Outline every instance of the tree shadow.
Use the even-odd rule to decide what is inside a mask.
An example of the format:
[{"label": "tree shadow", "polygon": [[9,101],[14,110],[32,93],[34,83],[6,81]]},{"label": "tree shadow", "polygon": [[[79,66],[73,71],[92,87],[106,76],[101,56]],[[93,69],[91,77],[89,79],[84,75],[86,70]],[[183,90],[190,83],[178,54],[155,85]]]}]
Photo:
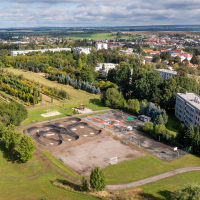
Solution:
[{"label": "tree shadow", "polygon": [[[81,191],[80,187],[81,186],[75,183],[73,183],[67,180],[59,179],[54,180],[58,183],[62,184],[63,186],[67,186],[71,188],[76,191]],[[55,181],[51,181],[52,185],[54,182]]]},{"label": "tree shadow", "polygon": [[143,197],[141,198],[145,198],[145,200],[157,200],[161,199],[170,200],[171,198],[171,193],[173,192],[166,190],[161,190],[163,191],[159,191],[156,193],[162,196],[161,198],[157,197],[154,196],[154,195],[147,193],[138,194],[138,196]]},{"label": "tree shadow", "polygon": [[6,149],[5,144],[4,142],[0,142],[0,150],[3,154],[3,158],[5,158],[8,162],[15,163],[21,163],[21,162],[17,155],[19,154],[14,150],[10,151],[9,151]]}]

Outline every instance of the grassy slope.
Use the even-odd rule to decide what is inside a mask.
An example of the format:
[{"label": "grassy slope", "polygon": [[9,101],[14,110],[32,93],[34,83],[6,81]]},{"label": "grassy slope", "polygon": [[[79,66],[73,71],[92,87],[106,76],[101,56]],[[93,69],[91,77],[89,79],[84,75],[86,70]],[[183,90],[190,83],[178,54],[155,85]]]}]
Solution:
[{"label": "grassy slope", "polygon": [[53,186],[51,182],[56,179],[64,179],[66,180],[69,175],[79,179],[79,176],[60,162],[47,153],[45,153],[49,158],[53,160],[53,162],[39,158],[41,157],[36,156],[30,161],[27,163],[17,164],[19,163],[9,163],[3,156],[3,150],[2,143],[0,143],[0,193],[1,199],[17,199],[21,200],[36,199],[36,200],[46,198],[53,200],[56,199],[68,199],[72,200],[87,199],[98,199],[91,196],[88,196],[81,194],[64,190]]},{"label": "grassy slope", "polygon": [[179,168],[191,166],[200,166],[200,159],[197,157],[193,155],[187,155],[178,159],[172,161],[167,163],[160,160],[150,155],[148,155],[120,163],[116,165],[111,165],[103,169],[104,172],[106,177],[107,183],[108,184],[114,184],[127,183],[135,181],[142,179],[162,173],[173,170]]},{"label": "grassy slope", "polygon": [[[109,109],[108,107],[104,107],[100,102],[99,99],[92,99],[90,105],[88,100],[83,101],[74,103],[69,103],[64,105],[64,109],[62,105],[56,106],[51,106],[43,108],[39,108],[31,110],[28,110],[28,118],[24,120],[21,124],[21,126],[28,125],[29,123],[30,125],[33,120],[36,121],[36,120],[41,121],[45,121],[50,119],[54,119],[68,116],[73,115],[73,110],[70,108],[77,107],[78,107],[80,103],[84,104],[87,108],[89,105],[91,109],[95,111],[107,109]],[[57,110],[61,113],[62,113],[61,115],[53,116],[54,117],[49,117],[45,118],[41,116],[42,113],[46,113],[46,109],[47,111],[48,109]],[[67,113],[65,110],[65,109],[67,109]],[[95,101],[95,105],[94,103]]]},{"label": "grassy slope", "polygon": [[45,86],[55,87],[59,89],[62,89],[69,93],[71,99],[72,97],[75,100],[87,99],[94,98],[98,97],[98,95],[91,94],[82,90],[77,90],[72,87],[68,85],[59,84],[59,83],[52,81],[47,80],[49,79],[45,79],[45,78],[34,73],[29,72],[25,72],[21,70],[12,68],[7,68],[5,69],[9,71],[7,72],[12,72],[17,75],[23,74],[24,77],[39,83],[42,84],[47,85]]}]

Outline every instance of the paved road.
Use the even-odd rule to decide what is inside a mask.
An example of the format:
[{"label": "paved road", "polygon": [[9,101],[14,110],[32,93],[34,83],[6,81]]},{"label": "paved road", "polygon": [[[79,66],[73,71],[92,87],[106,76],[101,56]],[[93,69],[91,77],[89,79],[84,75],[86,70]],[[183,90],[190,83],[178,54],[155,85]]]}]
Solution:
[{"label": "paved road", "polygon": [[38,125],[45,123],[51,122],[63,119],[65,119],[77,116],[88,115],[95,113],[98,113],[106,111],[110,111],[113,109],[105,109],[107,110],[92,111],[91,113],[83,114],[79,114],[63,117],[50,120],[43,121],[34,123],[28,125],[17,127],[16,130],[28,128],[33,126]]},{"label": "paved road", "polygon": [[111,185],[107,185],[107,189],[110,190],[121,190],[136,187],[150,183],[156,181],[173,176],[183,173],[193,171],[200,171],[200,166],[194,166],[192,167],[180,168],[175,170],[164,173],[157,175],[144,179],[137,181],[125,184]]}]

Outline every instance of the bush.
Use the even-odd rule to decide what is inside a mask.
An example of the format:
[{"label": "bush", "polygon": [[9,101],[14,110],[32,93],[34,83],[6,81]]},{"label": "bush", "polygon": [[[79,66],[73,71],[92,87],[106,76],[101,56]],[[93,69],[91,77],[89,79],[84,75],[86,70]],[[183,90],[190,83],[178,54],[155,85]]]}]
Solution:
[{"label": "bush", "polygon": [[81,182],[81,188],[80,186],[81,191],[88,191],[89,187],[88,189],[88,183],[85,177],[82,177]]},{"label": "bush", "polygon": [[79,89],[81,88],[77,85],[73,88],[78,89]]}]

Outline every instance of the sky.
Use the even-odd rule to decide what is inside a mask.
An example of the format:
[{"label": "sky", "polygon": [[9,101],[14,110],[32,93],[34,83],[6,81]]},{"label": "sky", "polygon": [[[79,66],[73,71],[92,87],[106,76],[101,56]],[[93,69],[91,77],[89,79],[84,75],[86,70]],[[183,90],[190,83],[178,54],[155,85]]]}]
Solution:
[{"label": "sky", "polygon": [[200,0],[126,0],[89,0],[85,1],[77,0],[0,0],[0,28],[27,27],[73,27],[104,26],[133,26],[156,25],[200,25]]}]

